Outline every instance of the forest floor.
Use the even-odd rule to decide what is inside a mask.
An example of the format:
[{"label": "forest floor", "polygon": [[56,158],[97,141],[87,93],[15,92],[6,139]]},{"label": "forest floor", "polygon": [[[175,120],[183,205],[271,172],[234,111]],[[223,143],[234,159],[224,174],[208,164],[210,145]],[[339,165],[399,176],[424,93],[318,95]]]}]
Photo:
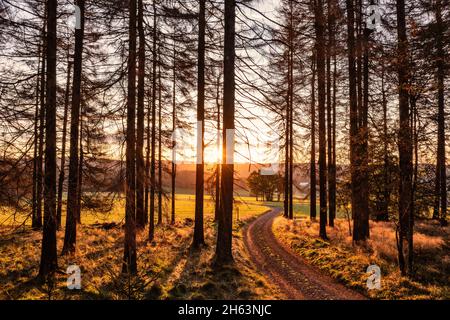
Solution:
[{"label": "forest floor", "polygon": [[[165,224],[156,227],[155,241],[148,243],[146,230],[137,235],[138,250],[138,274],[136,278],[131,279],[121,275],[123,248],[123,229],[121,224],[82,224],[78,229],[77,255],[65,257],[58,256],[59,271],[55,282],[39,286],[35,280],[39,266],[41,233],[24,226],[12,232],[0,231],[0,300],[7,299],[280,299],[284,298],[280,291],[255,270],[243,243],[243,228],[247,222],[267,211],[267,207],[254,205],[251,209],[254,214],[246,214],[242,208],[240,221],[235,222],[233,230],[234,240],[233,244],[234,264],[217,269],[212,268],[212,259],[214,255],[216,226],[211,217],[207,215],[205,223],[205,236],[206,246],[200,252],[193,252],[190,248],[192,237],[193,223],[192,219],[179,217],[179,221],[173,226]],[[66,267],[74,263],[81,267],[82,290],[68,290],[67,283]],[[58,251],[62,248],[64,232],[58,231]]]},{"label": "forest floor", "polygon": [[[193,196],[177,195],[177,223],[173,226],[165,223],[156,227],[155,241],[148,243],[146,231],[140,231],[137,237],[138,247],[138,277],[130,279],[121,275],[123,248],[123,204],[118,201],[112,211],[107,214],[83,211],[82,216],[83,223],[78,230],[77,252],[75,256],[58,257],[59,270],[55,283],[40,285],[34,281],[38,272],[42,236],[40,231],[32,231],[24,217],[17,214],[11,222],[11,214],[3,210],[1,214],[0,235],[0,300],[9,299],[291,299],[295,298],[320,299],[358,298],[389,299],[450,299],[450,250],[449,227],[443,229],[433,222],[417,221],[415,235],[416,273],[413,279],[401,277],[396,262],[394,223],[371,222],[371,239],[363,246],[353,247],[346,219],[337,219],[335,228],[327,228],[329,242],[318,238],[318,222],[310,222],[305,211],[300,206],[294,221],[289,221],[273,213],[266,214],[271,203],[257,202],[250,198],[242,198],[235,209],[233,233],[233,252],[235,264],[216,269],[211,268],[215,245],[216,225],[213,221],[213,203],[209,198],[205,202],[205,236],[206,246],[199,252],[190,251],[193,226]],[[66,283],[67,279],[66,268],[73,263],[81,267],[82,290],[69,290]],[[367,267],[374,264],[381,266],[382,276],[380,290],[367,290]],[[265,249],[263,235],[273,239],[269,248],[282,257],[280,261],[274,261],[273,255],[263,255],[263,261],[257,259]],[[276,279],[277,272],[270,274],[270,269],[291,267],[290,276]],[[64,232],[58,231],[58,253],[62,247]],[[253,241],[259,246],[249,246],[249,231],[253,229]],[[303,283],[297,281],[299,276],[304,278]],[[167,213],[162,221],[167,220]]]},{"label": "forest floor", "polygon": [[[272,230],[276,238],[286,249],[302,258],[311,265],[317,267],[324,273],[332,277],[347,287],[357,291],[371,299],[450,299],[450,246],[449,227],[442,228],[436,221],[417,221],[415,227],[414,243],[415,249],[415,272],[413,278],[402,277],[399,271],[397,263],[397,253],[395,235],[395,225],[391,222],[380,222],[370,221],[370,239],[363,246],[356,246],[352,244],[352,238],[349,234],[348,222],[343,219],[336,219],[334,228],[327,227],[327,234],[330,241],[324,241],[318,237],[319,231],[319,223],[309,221],[309,219],[297,219],[292,222],[279,216],[270,221]],[[367,283],[368,276],[366,272],[369,265],[378,265],[381,270],[381,288],[368,290]]]}]

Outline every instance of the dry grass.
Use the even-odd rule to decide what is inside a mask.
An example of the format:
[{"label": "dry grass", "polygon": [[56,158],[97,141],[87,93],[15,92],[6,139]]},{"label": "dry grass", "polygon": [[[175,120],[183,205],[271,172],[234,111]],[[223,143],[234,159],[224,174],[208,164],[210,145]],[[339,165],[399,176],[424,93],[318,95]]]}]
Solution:
[{"label": "dry grass", "polygon": [[[241,228],[245,221],[234,223],[234,250],[235,264],[215,271],[211,266],[211,260],[214,254],[215,225],[210,218],[206,219],[205,239],[208,246],[199,252],[191,252],[190,247],[192,239],[192,220],[180,218],[175,226],[162,225],[157,227],[155,241],[150,243],[146,240],[147,232],[143,231],[138,236],[138,265],[139,273],[136,278],[130,279],[121,275],[123,247],[123,230],[121,225],[109,230],[105,230],[97,226],[89,225],[80,225],[76,255],[69,257],[58,256],[60,271],[57,275],[55,288],[49,289],[49,285],[40,285],[34,280],[38,272],[41,237],[41,232],[31,231],[27,226],[17,230],[13,233],[4,233],[0,238],[0,300],[7,299],[272,299],[280,298],[279,293],[254,271],[243,246]],[[65,272],[67,266],[74,263],[79,265],[82,271],[82,290],[67,290],[66,285],[67,276]],[[61,230],[58,234],[58,251],[62,248],[64,234]],[[267,208],[261,207],[257,212],[262,213]],[[247,215],[246,219],[253,218]]]},{"label": "dry grass", "polygon": [[[374,299],[450,299],[449,283],[450,285],[449,228],[442,228],[435,222],[422,221],[416,223],[415,231],[415,275],[411,280],[401,276],[397,266],[397,253],[394,224],[383,222],[371,222],[370,229],[371,238],[363,246],[354,246],[349,231],[347,221],[338,219],[334,228],[326,228],[330,241],[324,241],[318,238],[319,230],[319,224],[305,219],[290,221],[279,217],[274,224],[274,231],[279,239],[310,262],[345,284]],[[382,273],[382,288],[378,290],[368,290],[366,285],[367,277],[366,270],[368,266],[373,264],[380,266]]]}]

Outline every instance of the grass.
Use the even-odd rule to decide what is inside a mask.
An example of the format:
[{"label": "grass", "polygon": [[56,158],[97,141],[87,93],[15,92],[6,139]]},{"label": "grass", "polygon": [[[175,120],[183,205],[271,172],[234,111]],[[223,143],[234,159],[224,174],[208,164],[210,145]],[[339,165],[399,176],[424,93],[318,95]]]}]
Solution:
[{"label": "grass", "polygon": [[[289,221],[280,217],[274,223],[274,232],[279,240],[288,246],[295,252],[328,274],[349,287],[358,291],[373,299],[450,299],[450,286],[449,228],[442,229],[436,222],[422,221],[416,223],[415,244],[415,274],[413,278],[402,277],[397,267],[397,251],[395,241],[395,231],[393,223],[371,221],[370,231],[371,237],[364,245],[358,246],[353,245],[348,230],[347,220],[337,219],[334,228],[327,228],[327,233],[330,240],[324,241],[318,237],[319,231],[319,224],[305,219],[293,221]],[[368,277],[366,273],[367,267],[374,264],[378,265],[382,269],[381,290],[368,290],[366,283]]]},{"label": "grass", "polygon": [[[101,212],[83,209],[82,216],[82,223],[86,225],[91,225],[115,222],[116,223],[122,223],[124,220],[124,199],[115,199],[111,210],[107,212]],[[251,216],[260,214],[268,210],[267,203],[257,202],[251,197],[236,197],[233,219],[245,219]],[[0,226],[9,226],[13,227],[22,226],[31,226],[31,219],[28,212],[18,212],[6,207],[0,207]],[[184,220],[185,218],[194,219],[195,207],[195,195],[185,194],[177,194],[175,203],[176,219]],[[214,202],[209,195],[205,195],[204,210],[205,218],[214,217]],[[167,199],[163,199],[163,221],[169,222],[170,207],[170,203]],[[62,226],[65,222],[66,208],[65,201],[62,208]]]},{"label": "grass", "polygon": [[[0,226],[0,300],[9,299],[190,299],[280,299],[281,294],[254,270],[243,244],[242,228],[246,222],[267,211],[265,205],[250,203],[239,203],[240,220],[234,222],[233,235],[233,254],[236,263],[213,270],[211,262],[214,255],[216,226],[212,218],[213,213],[206,204],[205,233],[206,247],[199,252],[190,251],[193,225],[193,197],[181,195],[177,197],[177,223],[173,226],[165,224],[156,227],[155,241],[148,243],[146,230],[137,235],[139,275],[131,280],[121,275],[123,248],[123,229],[121,224],[106,231],[100,224],[103,213],[94,218],[87,212],[82,212],[83,224],[78,227],[77,252],[74,256],[58,256],[59,271],[56,277],[55,286],[41,285],[34,280],[38,272],[41,241],[42,237],[40,232],[31,230],[27,225],[12,229],[8,226]],[[67,277],[65,270],[69,264],[77,264],[82,270],[82,290],[71,291],[66,288]],[[108,216],[109,221],[120,221],[122,209],[117,201],[114,209]],[[64,231],[57,231],[58,254],[62,247]]]},{"label": "grass", "polygon": [[[310,202],[309,200],[305,200],[295,199],[293,203],[293,209],[294,217],[297,218],[301,218],[308,217],[309,219],[310,213]],[[282,208],[284,205],[283,201],[279,202],[264,202],[265,204],[273,207]],[[345,213],[339,210],[338,209],[336,214],[338,218],[345,218]],[[317,203],[316,210],[316,216],[319,217],[320,211],[319,207],[319,203]]]}]

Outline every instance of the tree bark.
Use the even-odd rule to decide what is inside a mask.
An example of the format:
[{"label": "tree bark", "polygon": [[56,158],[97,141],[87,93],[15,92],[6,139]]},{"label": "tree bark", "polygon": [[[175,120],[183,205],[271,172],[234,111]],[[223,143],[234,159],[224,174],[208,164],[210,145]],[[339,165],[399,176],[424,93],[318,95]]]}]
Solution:
[{"label": "tree bark", "polygon": [[436,45],[438,57],[437,58],[437,77],[438,91],[437,95],[438,105],[438,145],[437,149],[438,165],[436,181],[436,185],[440,185],[435,189],[439,192],[438,197],[441,202],[437,201],[440,208],[438,210],[438,216],[443,226],[447,224],[446,220],[447,202],[446,164],[445,147],[445,89],[444,85],[445,81],[445,54],[443,44],[443,31],[445,28],[442,19],[442,1],[437,0],[435,4],[435,12],[437,27]]},{"label": "tree bark", "polygon": [[399,186],[399,237],[398,241],[399,261],[399,266],[402,274],[412,273],[412,258],[406,266],[405,259],[405,247],[404,242],[407,241],[412,245],[412,224],[410,224],[412,216],[411,210],[412,190],[412,145],[409,112],[410,112],[409,103],[408,81],[409,75],[409,61],[408,42],[406,28],[405,0],[396,0],[397,18],[398,48],[398,68],[399,90],[399,121],[400,125],[398,138],[400,179]]},{"label": "tree bark", "polygon": [[75,3],[80,9],[80,29],[75,29],[74,75],[73,75],[71,113],[70,147],[69,156],[69,169],[68,192],[66,216],[66,224],[64,242],[62,254],[74,253],[76,249],[77,220],[79,220],[80,205],[79,200],[80,195],[79,152],[80,122],[81,94],[82,67],[84,28],[84,20],[85,0],[79,0]]},{"label": "tree bark", "polygon": [[369,42],[370,30],[364,26],[362,44],[362,73],[363,87],[362,108],[359,113],[360,119],[360,129],[359,127],[361,150],[361,163],[359,173],[361,176],[361,190],[360,194],[361,198],[361,206],[360,217],[361,221],[360,226],[360,240],[364,240],[370,237],[369,220],[369,188],[368,173],[370,169],[368,155],[368,138],[369,134],[368,127],[369,90]]},{"label": "tree bark", "polygon": [[[161,70],[161,63],[158,66],[158,88],[159,86],[158,95],[158,191],[158,221],[158,225],[162,225],[162,195],[163,191],[162,186],[162,93]],[[160,56],[160,51],[158,55]]]},{"label": "tree bark", "polygon": [[293,22],[294,15],[293,4],[293,0],[290,0],[290,10],[289,51],[289,92],[289,101],[288,105],[289,115],[288,121],[289,127],[289,186],[289,219],[294,219],[293,204],[293,183],[294,185],[293,177],[294,171],[293,132],[293,114],[294,92],[294,78],[293,74],[294,70],[294,34],[293,36],[294,28],[294,20]]},{"label": "tree bark", "polygon": [[[176,50],[175,43],[174,41],[173,52],[173,69],[172,100],[172,132],[174,133],[176,129],[177,118],[176,111]],[[171,177],[171,225],[175,224],[175,217],[176,211],[175,213],[176,193],[176,166],[175,159],[174,156],[172,160]],[[176,146],[176,141],[172,141],[173,156],[175,151],[174,150]]]},{"label": "tree bark", "polygon": [[217,244],[215,256],[215,263],[218,267],[233,261],[232,250],[232,226],[233,204],[233,185],[234,161],[233,157],[234,149],[234,132],[235,126],[234,122],[235,102],[235,0],[225,0],[225,30],[224,53],[224,76],[223,129],[223,161],[221,173],[221,209],[218,226]]},{"label": "tree bark", "polygon": [[57,35],[57,0],[48,0],[46,5],[47,19],[47,70],[46,93],[45,136],[45,164],[44,187],[44,221],[42,246],[40,266],[38,278],[43,282],[48,281],[52,281],[57,268],[57,244],[56,233],[57,229],[56,210],[56,129],[57,79],[56,73]]},{"label": "tree bark", "polygon": [[134,274],[137,272],[136,254],[136,223],[135,219],[136,209],[136,167],[136,132],[135,128],[136,106],[136,15],[136,0],[130,0],[129,5],[129,46],[128,69],[128,84],[127,107],[126,151],[126,195],[125,232],[124,253],[122,271],[123,273]]},{"label": "tree bark", "polygon": [[[218,158],[216,166],[215,195],[215,210],[214,221],[218,222],[220,211],[220,176],[221,158]],[[221,76],[219,75],[217,80],[216,89],[217,89],[216,96],[217,118],[217,151],[220,155],[220,133],[221,129],[220,118],[220,101],[219,103],[220,95],[220,82]]]},{"label": "tree bark", "polygon": [[144,109],[145,87],[145,42],[144,23],[143,0],[138,0],[138,35],[139,39],[138,60],[138,82],[137,105],[137,124],[136,147],[136,227],[139,229],[143,229],[146,225],[144,206],[144,200],[145,166],[143,150],[144,146],[144,124],[145,116]]},{"label": "tree bark", "polygon": [[76,220],[78,224],[81,224],[81,209],[82,195],[83,175],[84,157],[83,142],[84,124],[83,117],[85,113],[85,105],[82,99],[81,104],[79,123],[80,123],[79,128],[79,151],[78,174],[78,184],[77,191]]},{"label": "tree bark", "polygon": [[310,219],[315,221],[317,212],[316,205],[317,200],[316,193],[316,137],[316,97],[315,93],[316,71],[316,56],[317,55],[313,54],[312,59],[312,64],[311,69],[312,73],[311,84],[311,148],[310,171]]},{"label": "tree bark", "polygon": [[40,120],[40,116],[43,105],[40,103],[41,99],[41,81],[43,77],[41,67],[42,64],[44,59],[42,52],[43,50],[41,45],[39,42],[38,49],[38,72],[36,90],[36,100],[35,115],[34,119],[35,123],[34,128],[34,150],[33,165],[33,169],[32,202],[32,228],[35,230],[42,228],[42,217],[38,218],[38,170],[41,170],[42,174],[42,166],[39,167],[39,157],[40,142],[40,128],[41,124]]},{"label": "tree bark", "polygon": [[157,58],[158,60],[157,51],[157,15],[156,0],[153,0],[153,11],[154,15],[153,20],[153,36],[152,69],[152,105],[151,116],[152,120],[151,135],[151,148],[150,181],[150,209],[149,216],[150,220],[149,225],[149,241],[154,241],[155,223],[155,192],[156,182],[155,175],[156,141],[156,113],[157,71]]},{"label": "tree bark", "polygon": [[326,148],[326,144],[325,107],[326,90],[325,81],[325,64],[326,60],[325,49],[325,41],[324,34],[325,28],[323,8],[323,4],[322,0],[315,0],[315,21],[316,39],[317,61],[318,83],[318,99],[319,121],[319,170],[320,204],[320,229],[319,234],[322,239],[327,239],[326,229],[327,219],[327,183]]},{"label": "tree bark", "polygon": [[198,20],[199,27],[198,48],[198,60],[197,89],[197,126],[199,126],[197,129],[197,152],[196,175],[195,218],[193,242],[193,248],[198,248],[204,244],[204,228],[203,224],[204,206],[204,131],[205,127],[204,123],[205,119],[205,33],[206,29],[205,0],[200,0]]},{"label": "tree bark", "polygon": [[328,177],[328,191],[329,213],[329,217],[328,221],[330,226],[334,227],[334,218],[336,209],[335,206],[335,195],[333,190],[335,190],[335,180],[333,178],[333,134],[332,130],[333,126],[332,119],[332,110],[333,106],[332,99],[332,87],[331,64],[331,59],[334,52],[334,15],[335,5],[332,0],[327,0],[327,14],[328,36],[326,63],[327,81],[326,79],[327,87],[327,135]]},{"label": "tree bark", "polygon": [[64,109],[63,122],[63,129],[62,144],[61,157],[59,177],[58,186],[57,211],[57,223],[58,231],[61,227],[62,213],[62,202],[63,188],[65,177],[65,170],[66,150],[67,128],[68,116],[68,112],[70,84],[71,71],[72,63],[69,57],[68,66],[67,77],[65,95]]},{"label": "tree bark", "polygon": [[[47,73],[46,69],[47,61],[47,42],[46,27],[44,22],[43,31],[42,29],[43,43],[40,82],[40,100],[39,123],[39,131],[37,163],[36,184],[36,211],[35,218],[32,222],[32,228],[37,230],[42,228],[42,211],[43,189],[43,172],[44,150],[45,121],[46,103],[46,86],[47,88],[46,79]],[[47,19],[47,12],[45,12],[45,19]],[[47,8],[47,1],[46,6]]]},{"label": "tree bark", "polygon": [[390,191],[390,168],[389,170],[390,165],[388,151],[388,144],[389,146],[388,137],[388,130],[387,107],[387,101],[385,83],[385,67],[383,63],[382,66],[381,84],[382,96],[383,118],[383,142],[384,154],[383,167],[384,165],[383,174],[383,206],[381,214],[377,217],[379,221],[388,221],[389,219]]}]

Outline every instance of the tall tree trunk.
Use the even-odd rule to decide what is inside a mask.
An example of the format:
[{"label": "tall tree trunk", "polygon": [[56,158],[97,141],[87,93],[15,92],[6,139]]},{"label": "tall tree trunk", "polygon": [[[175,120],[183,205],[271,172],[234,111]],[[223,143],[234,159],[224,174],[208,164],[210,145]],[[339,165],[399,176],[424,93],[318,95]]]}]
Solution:
[{"label": "tall tree trunk", "polygon": [[85,105],[83,100],[81,104],[79,123],[80,121],[79,132],[80,132],[79,137],[79,153],[78,172],[77,203],[76,220],[78,224],[81,224],[81,208],[82,194],[83,176],[84,156],[83,143],[84,123],[83,118],[85,111]]},{"label": "tall tree trunk", "polygon": [[334,11],[335,9],[333,0],[327,0],[327,15],[328,37],[326,63],[327,81],[326,79],[327,87],[327,135],[328,177],[328,191],[329,213],[329,217],[328,221],[330,226],[334,227],[334,217],[336,208],[335,207],[334,195],[332,191],[335,187],[335,180],[332,179],[333,175],[333,142],[332,129],[333,125],[332,120],[332,109],[333,105],[332,100],[331,58],[334,53]]},{"label": "tall tree trunk", "polygon": [[440,211],[438,208],[438,216],[443,226],[447,224],[446,218],[447,204],[447,189],[445,145],[445,89],[444,85],[446,72],[445,68],[445,54],[443,44],[443,35],[445,27],[442,20],[442,0],[437,0],[435,4],[435,12],[437,27],[436,45],[438,57],[437,58],[437,77],[438,91],[437,95],[438,103],[438,150],[437,154],[438,158],[438,165],[436,183],[439,187],[435,188],[439,191],[440,205]]},{"label": "tall tree trunk", "polygon": [[148,211],[149,213],[149,195],[150,173],[150,167],[151,137],[151,94],[152,96],[151,90],[148,90],[147,99],[146,130],[146,153],[145,174],[144,197],[144,222],[145,226],[148,222],[149,218]]},{"label": "tall tree trunk", "polygon": [[47,18],[47,79],[46,84],[47,90],[45,122],[45,165],[44,188],[44,221],[42,246],[40,266],[38,278],[42,281],[52,281],[57,268],[57,244],[56,233],[57,229],[56,212],[56,127],[57,82],[56,70],[57,38],[57,0],[48,0],[46,4]]},{"label": "tall tree trunk", "polygon": [[80,122],[81,94],[82,67],[84,28],[84,20],[85,0],[79,0],[75,3],[80,9],[80,29],[75,29],[74,75],[73,75],[71,113],[70,147],[69,156],[69,169],[68,192],[66,216],[66,224],[64,242],[62,254],[71,253],[75,252],[76,244],[77,220],[79,220],[80,211],[79,204],[80,191],[79,158],[79,152]]},{"label": "tall tree trunk", "polygon": [[386,90],[385,85],[385,65],[382,64],[381,86],[382,94],[383,120],[383,146],[384,150],[383,171],[383,206],[382,211],[376,220],[383,221],[388,221],[389,219],[390,191],[390,168],[389,170],[390,164],[388,150],[389,143],[388,140],[389,139],[388,134],[387,104]]},{"label": "tall tree trunk", "polygon": [[294,52],[295,48],[293,31],[294,32],[294,20],[293,0],[290,0],[289,4],[290,6],[290,13],[289,48],[289,92],[289,102],[288,106],[289,114],[289,186],[289,218],[292,219],[294,218],[293,205],[293,188],[294,180],[293,182],[294,172],[294,157],[293,144],[294,146],[293,137],[293,115],[294,93]]},{"label": "tall tree trunk", "polygon": [[144,109],[145,87],[145,42],[143,0],[138,0],[138,34],[139,38],[138,65],[138,82],[137,105],[137,124],[136,147],[136,227],[139,229],[143,229],[146,223],[145,219],[144,202],[144,198],[145,166],[143,150],[144,146],[144,129],[145,116]]},{"label": "tall tree trunk", "polygon": [[[221,160],[220,156],[217,160],[216,168],[215,191],[215,210],[214,221],[218,222],[220,211],[220,174]],[[217,150],[218,156],[220,153],[220,133],[221,129],[220,118],[220,83],[221,75],[219,75],[217,80],[216,89],[217,90],[216,95],[217,118]]]},{"label": "tall tree trunk", "polygon": [[311,145],[310,168],[310,219],[315,221],[317,212],[316,205],[317,200],[316,193],[316,137],[316,100],[315,96],[316,68],[316,56],[317,55],[313,54],[312,59],[312,64],[311,69],[312,73],[311,82]]},{"label": "tall tree trunk", "polygon": [[44,107],[40,104],[41,88],[41,77],[42,79],[41,70],[41,65],[42,47],[39,42],[38,49],[38,70],[36,90],[36,102],[34,122],[34,144],[33,167],[33,171],[32,198],[32,229],[40,229],[42,226],[42,218],[38,219],[37,210],[38,212],[38,196],[37,192],[38,188],[38,170],[39,139],[40,117],[40,112],[42,107]]},{"label": "tall tree trunk", "polygon": [[63,122],[63,129],[62,144],[61,157],[59,177],[58,186],[57,211],[57,226],[59,230],[61,228],[62,212],[62,202],[63,188],[65,177],[65,171],[66,149],[67,128],[68,114],[68,109],[70,93],[69,94],[70,88],[70,83],[71,71],[72,63],[69,57],[68,62],[68,66],[66,86],[65,95],[64,109]]},{"label": "tall tree trunk", "polygon": [[[355,9],[354,0],[346,0],[347,16],[347,25],[348,33],[347,37],[348,51],[349,85],[350,109],[350,164],[351,170],[352,216],[354,220],[353,239],[355,241],[365,240],[366,236],[361,230],[363,225],[362,222],[362,216],[365,205],[365,199],[362,193],[362,165],[361,148],[360,124],[359,126],[360,119],[358,110],[360,105],[360,98],[362,98],[362,93],[358,95],[357,88],[357,84],[356,80],[359,79],[356,64],[358,50],[355,44]],[[358,5],[358,10],[361,8]]]},{"label": "tall tree trunk", "polygon": [[[45,120],[46,106],[46,91],[47,83],[46,85],[47,67],[47,42],[46,27],[44,22],[43,31],[42,29],[43,43],[40,82],[40,101],[39,124],[38,154],[37,163],[36,186],[36,213],[35,218],[32,222],[32,228],[36,230],[42,228],[42,211],[43,189],[43,173],[44,151]],[[45,19],[47,19],[47,12],[45,12]]]},{"label": "tall tree trunk", "polygon": [[368,128],[368,118],[369,96],[369,42],[370,30],[364,26],[362,42],[362,67],[363,89],[363,97],[362,108],[359,113],[360,119],[360,127],[359,131],[360,135],[361,152],[360,156],[361,160],[361,166],[359,172],[361,176],[361,190],[360,194],[361,198],[361,208],[360,215],[361,219],[360,228],[360,241],[369,238],[369,208],[368,173],[370,169],[368,155],[368,137],[369,133]]},{"label": "tall tree trunk", "polygon": [[[173,157],[172,161],[171,176],[171,225],[175,224],[175,217],[176,211],[175,213],[176,179],[176,170],[175,153],[176,141],[172,141]],[[173,70],[172,99],[172,132],[174,133],[176,129],[177,118],[176,111],[176,50],[175,43],[174,41],[173,52]]]},{"label": "tall tree trunk", "polygon": [[136,132],[135,128],[136,106],[136,19],[136,0],[130,0],[129,5],[129,46],[128,69],[128,84],[127,107],[126,151],[126,195],[125,232],[124,253],[122,271],[124,273],[134,274],[137,272],[136,253],[136,189],[136,167]]},{"label": "tall tree trunk", "polygon": [[[158,88],[159,86],[158,95],[158,225],[162,225],[162,196],[163,192],[162,185],[162,93],[161,70],[161,63],[158,66]],[[160,52],[158,54],[160,57]]]},{"label": "tall tree trunk", "polygon": [[233,187],[234,183],[233,179],[234,167],[234,135],[235,123],[234,125],[235,111],[235,0],[225,0],[225,27],[224,56],[224,76],[223,129],[223,161],[221,173],[221,209],[218,226],[217,243],[215,257],[215,263],[218,267],[233,261],[232,252],[232,227],[233,205]]},{"label": "tall tree trunk", "polygon": [[198,22],[199,26],[198,49],[198,60],[197,89],[197,151],[196,174],[196,186],[195,209],[195,220],[193,242],[192,247],[197,248],[204,244],[204,228],[203,224],[204,206],[204,131],[205,127],[204,123],[205,119],[205,35],[206,25],[205,6],[206,0],[199,0],[199,9]]},{"label": "tall tree trunk", "polygon": [[[289,218],[289,184],[290,180],[289,176],[290,160],[289,161],[290,150],[289,145],[290,147],[289,139],[290,141],[290,136],[289,132],[290,128],[290,123],[289,119],[290,115],[289,108],[289,90],[288,88],[286,99],[286,118],[285,129],[286,133],[285,144],[285,157],[284,180],[284,217]],[[289,83],[289,76],[288,81]]]},{"label": "tall tree trunk", "polygon": [[151,137],[151,153],[150,176],[150,209],[149,216],[150,220],[149,225],[149,241],[154,241],[155,223],[155,186],[156,188],[155,179],[155,167],[156,127],[156,113],[157,71],[157,27],[157,17],[156,0],[153,0],[153,11],[154,15],[153,20],[153,37],[152,68],[152,109],[151,116],[152,120]]},{"label": "tall tree trunk", "polygon": [[333,61],[334,59],[333,66],[333,92],[332,115],[332,157],[330,177],[330,191],[329,189],[330,197],[330,201],[329,205],[333,222],[336,217],[336,180],[336,133],[336,115],[337,93],[337,62],[335,41],[333,38]]},{"label": "tall tree trunk", "polygon": [[399,195],[399,232],[398,239],[399,263],[400,269],[403,275],[412,272],[412,258],[408,263],[406,267],[405,258],[405,247],[404,242],[407,241],[412,245],[412,226],[411,221],[412,215],[411,211],[412,189],[412,145],[409,112],[409,96],[408,87],[409,65],[408,61],[409,57],[406,27],[405,0],[396,0],[397,16],[398,52],[399,102],[399,119],[400,123],[398,140],[400,164],[399,165],[400,172]]},{"label": "tall tree trunk", "polygon": [[315,0],[315,19],[316,41],[317,59],[318,81],[318,99],[319,121],[319,176],[320,198],[320,230],[319,234],[322,239],[327,239],[326,231],[327,217],[327,192],[326,151],[326,144],[325,107],[326,90],[325,81],[325,64],[326,60],[325,51],[325,41],[324,34],[325,28],[323,8],[323,4],[322,0]]}]

